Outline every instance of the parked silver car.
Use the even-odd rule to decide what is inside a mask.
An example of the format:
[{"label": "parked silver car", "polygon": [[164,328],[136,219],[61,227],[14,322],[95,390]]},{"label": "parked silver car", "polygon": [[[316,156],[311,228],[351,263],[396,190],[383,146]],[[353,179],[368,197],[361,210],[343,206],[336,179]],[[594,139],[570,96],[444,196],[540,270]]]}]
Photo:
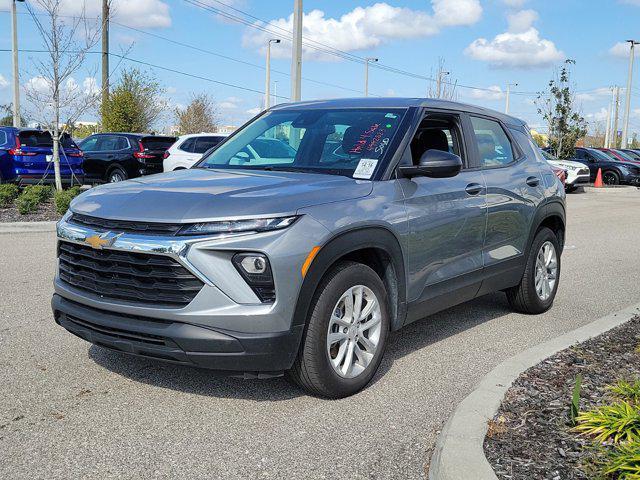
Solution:
[{"label": "parked silver car", "polygon": [[[58,226],[58,271],[52,303],[56,322],[71,332],[98,345],[131,354],[220,370],[247,377],[270,377],[285,373],[312,394],[336,398],[356,393],[372,379],[382,359],[389,333],[432,313],[494,291],[504,290],[513,308],[526,313],[541,313],[551,307],[557,290],[565,231],[565,191],[534,143],[524,122],[493,111],[447,101],[415,99],[365,99],[308,102],[278,106],[258,116],[208,154],[194,168],[94,188],[77,197]],[[335,154],[335,142],[341,143],[340,155]]]}]

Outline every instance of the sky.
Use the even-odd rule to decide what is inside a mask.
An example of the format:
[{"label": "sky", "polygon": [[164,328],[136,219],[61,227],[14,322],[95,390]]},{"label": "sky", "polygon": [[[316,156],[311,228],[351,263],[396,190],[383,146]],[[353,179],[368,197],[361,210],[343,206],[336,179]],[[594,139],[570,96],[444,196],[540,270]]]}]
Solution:
[{"label": "sky", "polygon": [[[304,0],[302,100],[364,95],[364,58],[373,57],[380,59],[370,67],[369,90],[371,95],[426,97],[440,60],[444,61],[447,81],[455,82],[457,100],[504,111],[506,84],[518,84],[511,89],[510,113],[527,121],[534,128],[545,130],[535,107],[536,92],[543,90],[565,59],[576,60],[571,72],[578,104],[587,121],[604,123],[613,85],[627,86],[629,47],[623,41],[633,38],[640,40],[640,0],[390,0],[377,2],[358,0]],[[163,86],[168,107],[161,121],[165,126],[174,123],[173,108],[186,105],[194,94],[206,93],[216,100],[219,122],[238,126],[256,114],[262,105],[265,86],[265,46],[272,37],[283,41],[272,46],[272,95],[277,87],[278,102],[286,102],[290,93],[290,67],[293,0],[113,0],[114,15],[110,30],[110,48],[113,53],[126,52],[126,59],[111,58],[111,78],[117,79],[122,68],[137,66],[151,73]],[[12,95],[11,38],[9,0],[0,1],[0,103],[10,103]],[[27,50],[42,50],[43,42],[25,5],[18,3],[19,48]],[[41,53],[20,53],[20,84],[38,85],[37,61]],[[74,84],[93,89],[101,56],[90,54],[85,66],[74,74]],[[88,16],[99,16],[101,0],[61,0],[63,15],[79,15],[83,5]],[[630,130],[640,132],[640,70],[637,63],[632,92]],[[38,0],[27,0],[37,14]],[[620,106],[624,109],[624,90]],[[95,119],[90,113],[85,120]]]}]

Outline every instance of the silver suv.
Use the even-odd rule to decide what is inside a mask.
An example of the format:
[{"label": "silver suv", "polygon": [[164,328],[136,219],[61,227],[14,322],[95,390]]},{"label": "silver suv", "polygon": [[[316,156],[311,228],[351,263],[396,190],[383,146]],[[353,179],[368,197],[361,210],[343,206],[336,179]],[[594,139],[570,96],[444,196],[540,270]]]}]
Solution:
[{"label": "silver suv", "polygon": [[193,168],[94,188],[78,197],[58,225],[58,271],[52,303],[56,322],[74,334],[100,346],[135,355],[214,369],[249,378],[286,375],[313,394],[335,398],[356,393],[372,379],[381,361],[389,333],[440,310],[498,290],[504,291],[514,310],[538,314],[550,308],[557,292],[565,228],[564,189],[535,145],[524,122],[490,110],[446,101],[395,98],[318,101],[277,106],[261,114],[204,156]]}]

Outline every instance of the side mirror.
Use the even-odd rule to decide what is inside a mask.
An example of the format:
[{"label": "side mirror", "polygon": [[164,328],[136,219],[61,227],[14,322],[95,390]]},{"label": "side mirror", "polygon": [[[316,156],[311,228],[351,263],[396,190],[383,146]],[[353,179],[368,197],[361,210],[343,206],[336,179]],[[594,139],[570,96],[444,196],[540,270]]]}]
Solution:
[{"label": "side mirror", "polygon": [[463,164],[461,158],[457,155],[440,150],[431,149],[424,152],[421,158],[418,166],[401,166],[400,170],[405,177],[425,176],[435,178],[443,178],[454,177],[461,171]]},{"label": "side mirror", "polygon": [[241,162],[248,162],[250,159],[250,157],[248,153],[240,151],[234,155],[234,158],[236,158]]}]

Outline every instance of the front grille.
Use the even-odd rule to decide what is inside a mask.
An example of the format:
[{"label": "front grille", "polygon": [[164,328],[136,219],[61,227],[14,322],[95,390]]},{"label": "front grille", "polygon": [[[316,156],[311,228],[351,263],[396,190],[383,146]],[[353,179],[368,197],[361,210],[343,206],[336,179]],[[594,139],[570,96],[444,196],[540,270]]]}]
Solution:
[{"label": "front grille", "polygon": [[166,256],[144,253],[109,250],[98,250],[87,246],[62,241],[58,243],[59,279],[73,287],[105,298],[123,300],[145,304],[175,308],[183,307],[190,303],[204,285],[201,281],[174,259]]},{"label": "front grille", "polygon": [[89,227],[93,229],[133,233],[157,235],[175,236],[184,225],[172,223],[146,222],[131,221],[104,219],[81,214],[73,213],[68,220],[70,223]]}]

